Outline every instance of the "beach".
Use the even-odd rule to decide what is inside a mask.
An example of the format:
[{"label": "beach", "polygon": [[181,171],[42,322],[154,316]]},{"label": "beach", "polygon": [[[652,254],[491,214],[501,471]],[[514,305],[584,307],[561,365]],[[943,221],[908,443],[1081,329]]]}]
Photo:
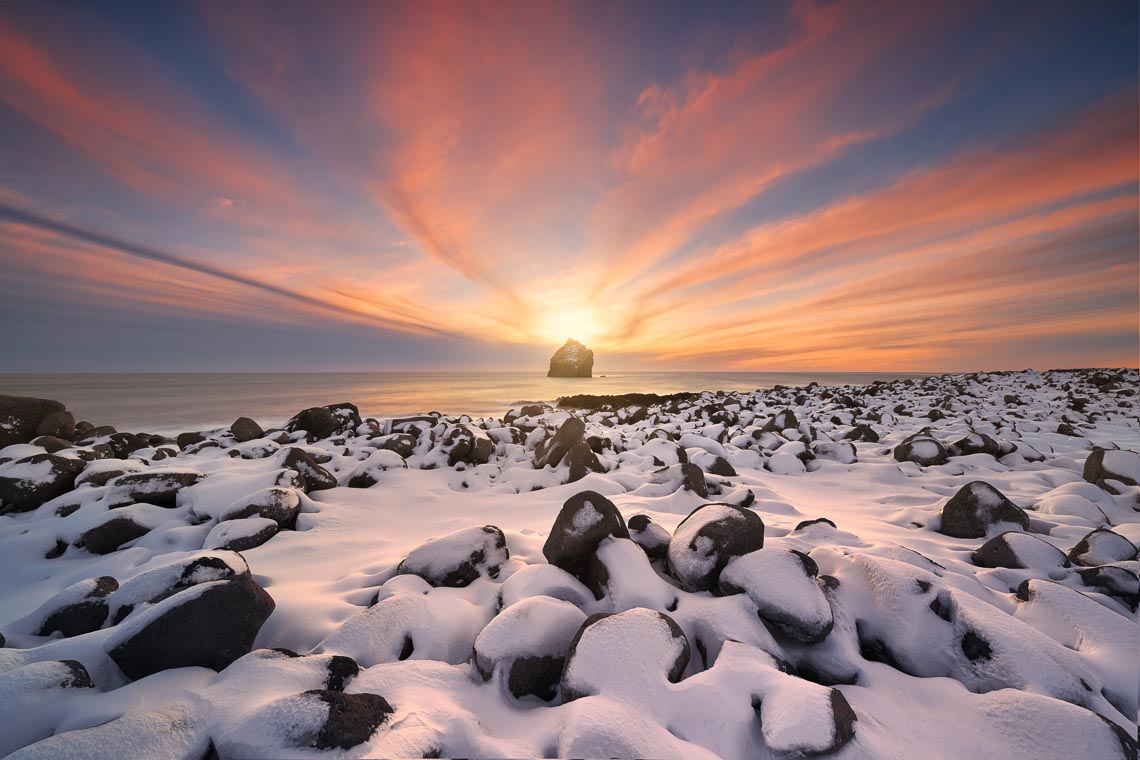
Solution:
[{"label": "beach", "polygon": [[0,448],[4,590],[0,594],[0,717],[7,726],[0,753],[43,758],[82,746],[91,758],[122,751],[189,757],[432,756],[877,757],[1126,757],[1135,750],[1140,451],[1137,371],[1121,369],[943,375],[845,386],[816,383],[661,395],[566,398],[563,404],[521,404],[493,418],[420,413],[373,418],[348,402],[296,411],[280,428],[250,418],[173,437],[97,428],[42,434]]}]

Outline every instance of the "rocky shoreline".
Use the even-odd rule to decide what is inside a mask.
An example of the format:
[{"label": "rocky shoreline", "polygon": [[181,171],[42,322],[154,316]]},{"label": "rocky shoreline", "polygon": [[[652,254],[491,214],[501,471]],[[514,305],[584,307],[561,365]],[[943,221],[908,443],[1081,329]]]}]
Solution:
[{"label": "rocky shoreline", "polygon": [[[574,396],[512,410],[501,419],[428,414],[392,419],[363,418],[351,402],[301,410],[278,430],[242,416],[227,428],[163,437],[80,423],[58,401],[0,396],[0,561],[9,583],[0,595],[0,721],[19,726],[0,739],[0,751],[17,757],[112,756],[127,742],[141,754],[190,757],[379,756],[598,756],[723,757],[910,754],[1135,757],[1140,521],[1140,380],[1135,369],[953,374],[873,385],[627,396]],[[907,729],[933,721],[932,703],[956,717],[945,728]]]}]

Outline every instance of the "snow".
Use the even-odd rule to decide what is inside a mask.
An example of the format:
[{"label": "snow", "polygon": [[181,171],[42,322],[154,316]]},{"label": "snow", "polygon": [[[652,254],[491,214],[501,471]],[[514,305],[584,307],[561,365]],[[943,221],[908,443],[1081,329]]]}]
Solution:
[{"label": "snow", "polygon": [[822,638],[831,627],[833,619],[830,606],[813,578],[805,570],[803,558],[795,553],[775,546],[770,543],[768,547],[731,559],[721,574],[721,588],[742,589],[758,607],[759,614],[793,637]]},{"label": "snow", "polygon": [[217,549],[237,539],[252,537],[268,529],[276,530],[278,526],[277,521],[259,516],[234,520],[229,520],[216,524],[207,535],[203,545],[204,549]]},{"label": "snow", "polygon": [[[343,486],[365,464],[378,476],[373,487],[304,492],[294,472],[254,449],[219,432],[208,434],[218,445],[154,462],[154,448],[88,464],[75,490],[27,513],[0,515],[0,634],[0,752],[22,757],[202,756],[211,741],[223,756],[313,756],[297,746],[323,725],[328,705],[301,694],[327,686],[335,656],[354,658],[361,671],[342,685],[347,694],[381,694],[397,711],[380,730],[342,756],[621,756],[748,758],[826,752],[838,739],[834,697],[840,693],[858,717],[842,757],[1116,757],[1122,753],[1110,723],[1135,734],[1138,630],[1126,591],[1140,534],[1139,487],[1112,482],[1116,495],[1084,480],[1081,467],[1095,445],[1106,449],[1104,468],[1130,477],[1140,439],[1135,411],[1076,371],[947,377],[842,390],[861,406],[845,406],[813,389],[700,396],[674,413],[651,407],[645,420],[629,425],[613,414],[579,412],[587,433],[613,442],[597,456],[606,470],[566,484],[566,468],[533,469],[533,446],[570,416],[546,407],[519,427],[439,416],[421,424],[408,460],[377,446],[398,427],[386,419],[337,440],[304,445]],[[185,667],[127,682],[105,653],[168,609],[246,572],[273,597],[276,607],[249,653],[221,672]],[[586,489],[606,495],[626,518],[644,514],[674,549],[696,542],[696,551],[657,561],[630,539],[602,539],[581,579],[544,561],[543,546],[564,501]],[[1030,528],[1005,537],[1026,568],[979,568],[970,557],[985,541],[938,534],[939,510],[966,482],[985,481],[1028,512]],[[764,548],[729,560],[720,581],[742,593],[683,591],[670,568],[698,573],[716,566],[700,524],[740,514],[728,506],[708,506],[677,530],[696,507],[717,502],[748,505],[766,524]],[[523,656],[564,656],[587,617],[610,612],[584,630],[563,678],[572,701],[512,699],[501,680],[507,663]],[[36,636],[36,622],[58,606],[80,599],[101,575],[118,580],[103,628],[67,639]],[[200,473],[201,481],[180,490],[174,509],[144,504],[114,508],[118,484],[96,485],[99,474],[119,471]],[[222,519],[270,489],[285,489],[299,509],[295,527],[242,554],[210,548],[276,524],[268,518]],[[936,468],[894,461],[893,448],[924,429],[944,444],[985,433],[1014,454],[955,456]],[[99,556],[72,544],[91,526],[129,515],[152,530],[116,552]],[[444,432],[459,424],[495,442],[487,464],[448,466],[439,449]],[[398,568],[443,571],[481,549],[500,566],[496,578],[484,569],[465,588],[439,587]],[[681,455],[704,468],[721,455],[738,475],[707,477],[708,499],[680,487]],[[59,660],[82,662],[95,688],[58,688],[72,671]],[[1085,585],[1087,565],[1117,574],[1118,588]],[[800,428],[763,431],[761,425],[785,409],[795,413]],[[572,530],[584,533],[602,517],[594,505],[577,512]],[[879,443],[840,441],[855,424],[870,425]],[[1079,567],[1058,562],[1096,527]],[[798,622],[820,630],[832,628],[815,644],[790,635]],[[1062,415],[1078,420],[1086,439],[1056,434]],[[24,443],[0,451],[0,458],[23,458],[43,451]],[[499,526],[507,542],[499,558],[483,525]],[[943,421],[925,417],[949,395],[954,400]],[[1091,399],[1085,415],[1068,407],[1070,393]],[[839,526],[794,527],[824,516]],[[712,406],[738,417],[710,423]],[[819,565],[814,579],[795,551]],[[485,682],[479,662],[501,674]],[[26,467],[9,461],[0,476]]]}]

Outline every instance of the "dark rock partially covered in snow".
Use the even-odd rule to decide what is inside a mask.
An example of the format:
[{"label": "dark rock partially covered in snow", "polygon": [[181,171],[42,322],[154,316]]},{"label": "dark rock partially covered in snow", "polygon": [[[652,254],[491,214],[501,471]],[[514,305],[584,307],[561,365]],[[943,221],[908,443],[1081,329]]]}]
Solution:
[{"label": "dark rock partially covered in snow", "polygon": [[448,455],[448,465],[454,467],[457,463],[482,464],[488,462],[494,451],[494,444],[484,431],[474,426],[461,424],[452,427],[445,432],[442,442],[443,449]]},{"label": "dark rock partially covered in snow", "polygon": [[571,603],[545,596],[528,597],[506,608],[486,626],[475,641],[475,665],[484,679],[489,681],[497,668],[504,678],[507,689],[516,698],[534,696],[548,702],[554,699],[569,648],[586,618],[585,614]]},{"label": "dark rock partially covered in snow", "polygon": [[261,517],[273,520],[283,529],[292,529],[300,509],[300,495],[295,489],[278,486],[274,486],[257,491],[238,500],[224,510],[219,517],[219,521],[235,520],[252,517]]},{"label": "dark rock partially covered in snow", "polygon": [[966,436],[952,444],[951,450],[954,454],[963,456],[975,454],[987,454],[997,458],[1003,454],[1000,444],[988,435],[974,432]]},{"label": "dark rock partially covered in snow", "polygon": [[980,538],[985,536],[993,526],[1005,523],[1012,523],[1024,530],[1029,527],[1029,516],[994,487],[983,481],[974,481],[961,487],[941,509],[942,522],[939,530],[942,534],[959,538]]},{"label": "dark rock partially covered in snow", "polygon": [[812,644],[824,640],[831,631],[834,623],[833,614],[828,601],[816,582],[818,567],[810,557],[798,551],[769,548],[749,553],[732,559],[721,574],[719,584],[721,591],[726,594],[746,593],[758,609],[759,616],[786,635],[800,642]]},{"label": "dark rock partially covered in snow", "polygon": [[893,449],[894,460],[901,462],[912,462],[924,466],[941,465],[949,461],[949,453],[940,441],[928,436],[918,436],[907,439]]},{"label": "dark rock partially covered in snow", "polygon": [[648,515],[641,514],[630,517],[627,522],[630,538],[642,548],[651,559],[666,559],[671,535],[664,527],[653,522]]},{"label": "dark rock partially covered in snow", "polygon": [[350,750],[369,741],[391,718],[396,710],[385,698],[373,693],[350,693],[328,689],[312,689],[301,693],[277,698],[258,707],[234,730],[218,732],[214,737],[218,754],[223,757],[290,757],[302,754],[306,756],[324,750],[341,751]]},{"label": "dark rock partially covered in snow", "polygon": [[668,548],[669,572],[686,591],[708,591],[716,588],[722,570],[733,557],[753,552],[764,546],[764,525],[759,515],[752,510],[728,504],[716,503],[703,505],[689,514],[677,527]]},{"label": "dark rock partially covered in snow", "polygon": [[1096,529],[1085,535],[1070,551],[1068,555],[1069,560],[1074,564],[1089,567],[1136,559],[1137,555],[1137,548],[1131,541],[1112,531],[1103,529]]},{"label": "dark rock partially covered in snow", "polygon": [[80,635],[99,629],[107,619],[109,611],[107,597],[118,588],[118,581],[110,575],[78,582],[56,595],[38,610],[37,614],[42,616],[43,620],[35,634],[41,636],[47,636],[58,633],[66,638]]},{"label": "dark rock partially covered in snow", "polygon": [[284,425],[287,432],[306,431],[308,441],[322,440],[354,429],[362,423],[357,406],[349,403],[342,403],[319,407],[308,408],[298,413]]},{"label": "dark rock partially covered in snow", "polygon": [[246,442],[258,439],[264,437],[264,430],[257,422],[248,417],[240,417],[230,425],[230,431],[234,438],[239,442]]},{"label": "dark rock partially covered in snow", "polygon": [[568,498],[557,517],[543,548],[543,554],[549,562],[580,578],[586,573],[591,558],[601,540],[607,536],[628,538],[629,534],[620,513],[612,502],[602,495],[593,491],[583,491]]},{"label": "dark rock partially covered in snow", "polygon": [[582,479],[590,472],[606,472],[597,456],[587,442],[575,444],[564,458],[570,469],[568,482],[575,482]]},{"label": "dark rock partially covered in snow", "polygon": [[58,438],[73,442],[76,437],[76,421],[72,413],[65,410],[51,413],[42,420],[36,428],[36,435]]},{"label": "dark rock partially covered in snow", "polygon": [[555,434],[539,443],[535,450],[534,457],[534,467],[539,469],[548,465],[553,466],[558,466],[574,447],[585,443],[585,425],[581,418],[571,416],[565,420]]},{"label": "dark rock partially covered in snow", "polygon": [[198,584],[162,600],[123,623],[104,644],[105,651],[128,678],[135,680],[166,669],[198,666],[220,671],[239,657],[249,652],[260,628],[275,608],[274,600],[247,572],[231,578]]},{"label": "dark rock partially covered in snow", "polygon": [[280,526],[276,520],[263,517],[250,517],[242,519],[227,520],[214,526],[206,538],[202,548],[207,550],[216,549],[240,552],[247,551],[262,545],[278,533]]},{"label": "dark rock partially covered in snow", "polygon": [[399,573],[418,575],[433,586],[465,587],[484,574],[492,578],[496,578],[502,565],[510,558],[504,534],[495,526],[487,526],[466,529],[435,539],[412,550],[397,568]]},{"label": "dark rock partially covered in snow", "polygon": [[176,506],[178,491],[201,481],[204,475],[197,471],[181,469],[166,469],[124,474],[108,482],[111,489],[109,500],[112,504],[128,504],[134,502],[143,502],[166,508],[172,508]]},{"label": "dark rock partially covered in snow", "polygon": [[1105,490],[1115,494],[1117,491],[1108,481],[1114,481],[1127,486],[1136,486],[1140,480],[1140,454],[1125,450],[1107,450],[1097,447],[1084,462],[1083,476],[1086,481],[1093,483]]},{"label": "dark rock partially covered in snow", "polygon": [[337,479],[324,468],[308,453],[302,449],[295,447],[288,447],[277,462],[280,467],[291,469],[297,472],[300,476],[302,486],[306,492],[331,489],[337,486]]},{"label": "dark rock partially covered in snow", "polygon": [[[80,661],[73,659],[34,662],[11,668],[0,674],[0,749],[0,756],[11,757],[11,753],[19,748],[50,736],[55,730],[54,721],[42,708],[48,705],[59,705],[66,709],[68,700],[80,695],[90,695],[97,692],[89,673]],[[48,758],[59,757],[57,754],[46,753],[38,756]]]},{"label": "dark rock partially covered in snow", "polygon": [[301,696],[318,699],[328,706],[328,717],[314,737],[302,745],[318,749],[337,749],[346,750],[368,741],[378,728],[387,721],[394,712],[393,707],[381,696],[368,693],[347,694],[339,691],[325,690],[309,690]]},{"label": "dark rock partially covered in snow", "polygon": [[569,338],[566,342],[551,358],[547,377],[580,378],[592,378],[592,369],[594,361],[594,352],[579,342]]},{"label": "dark rock partially covered in snow", "polygon": [[142,536],[149,532],[150,528],[137,522],[129,516],[117,516],[100,523],[81,534],[79,544],[94,554],[107,554],[116,550],[124,544]]},{"label": "dark rock partially covered in snow", "polygon": [[1029,568],[1045,572],[1070,566],[1070,562],[1058,548],[1040,538],[1016,531],[1010,531],[996,536],[985,543],[971,555],[974,564],[980,567],[997,568],[1001,567],[1018,569]]},{"label": "dark rock partially covered in snow", "polygon": [[33,510],[50,500],[74,489],[76,479],[87,464],[83,461],[46,453],[33,455],[4,466],[0,469],[0,512],[24,512]]},{"label": "dark rock partially covered in snow", "polygon": [[662,683],[679,681],[690,659],[690,645],[685,633],[671,617],[663,613],[643,608],[637,608],[616,614],[598,613],[586,619],[570,646],[560,685],[563,703],[612,690],[619,699],[622,692],[644,692]]},{"label": "dark rock partially covered in snow", "polygon": [[36,437],[39,425],[52,414],[65,411],[65,406],[58,401],[28,397],[0,395],[0,448],[19,443],[27,443]]}]

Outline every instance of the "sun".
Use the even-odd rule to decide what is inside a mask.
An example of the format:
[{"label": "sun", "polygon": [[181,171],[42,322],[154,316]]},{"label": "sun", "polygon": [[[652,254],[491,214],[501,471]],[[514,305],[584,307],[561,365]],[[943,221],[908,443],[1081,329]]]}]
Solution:
[{"label": "sun", "polygon": [[589,346],[605,335],[608,329],[602,317],[596,310],[586,307],[572,307],[549,312],[540,316],[533,329],[536,338],[544,342],[560,345],[569,338],[575,339]]}]

